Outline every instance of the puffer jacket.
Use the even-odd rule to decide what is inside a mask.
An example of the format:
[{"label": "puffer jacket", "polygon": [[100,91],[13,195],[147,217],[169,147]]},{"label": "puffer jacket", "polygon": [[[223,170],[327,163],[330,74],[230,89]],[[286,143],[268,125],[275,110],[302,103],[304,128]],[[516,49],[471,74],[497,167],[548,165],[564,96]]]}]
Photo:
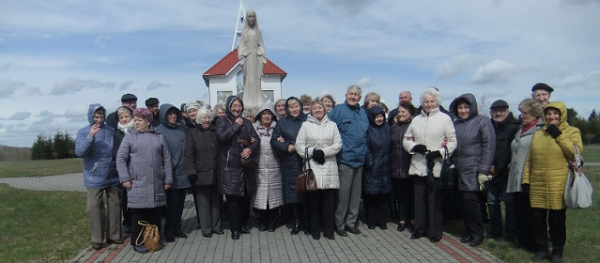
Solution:
[{"label": "puffer jacket", "polygon": [[535,125],[523,133],[523,124],[517,131],[515,137],[511,144],[511,158],[506,190],[507,193],[522,192],[522,182],[525,163],[533,138],[534,133],[544,126],[544,121],[540,117]]},{"label": "puffer jacket", "polygon": [[214,124],[205,129],[201,125],[197,125],[196,127],[188,131],[187,135],[186,154],[186,168],[188,176],[193,175],[197,175],[197,179],[194,186],[204,186],[216,184],[217,155],[218,157],[218,144]]},{"label": "puffer jacket", "polygon": [[[370,125],[367,131],[367,154],[364,172],[363,173],[363,185],[364,193],[374,195],[383,194],[387,194],[391,192],[390,156],[391,148],[391,140],[389,124],[385,120],[385,114],[382,108],[378,106],[374,106],[368,109]],[[384,122],[380,125],[375,124],[375,118],[378,114],[382,114],[384,117]]]},{"label": "puffer jacket", "polygon": [[101,109],[107,111],[99,104],[90,104],[87,115],[89,124],[78,130],[76,140],[75,155],[83,159],[83,167],[84,187],[92,189],[102,189],[119,185],[119,179],[115,168],[115,164],[112,153],[114,129],[102,123],[100,129],[93,138],[89,136],[91,128],[94,124],[93,116],[96,111]]},{"label": "puffer jacket", "polygon": [[[271,137],[271,147],[279,157],[281,166],[280,171],[282,175],[282,190],[284,203],[288,204],[293,203],[304,203],[305,201],[304,195],[297,195],[295,189],[297,176],[302,170],[302,158],[295,153],[288,152],[288,145],[296,145],[296,139],[299,131],[303,123],[307,118],[302,111],[302,104],[298,98],[291,97],[286,100],[285,108],[286,112],[286,117],[279,119]],[[300,112],[298,116],[292,117],[289,111],[289,103],[293,100],[300,104]],[[280,143],[277,139],[282,136],[284,141]]]},{"label": "puffer jacket", "polygon": [[431,110],[429,114],[423,111],[418,115],[414,117],[403,139],[403,148],[412,155],[411,160],[411,165],[408,173],[415,176],[426,177],[428,172],[427,165],[427,161],[424,154],[412,152],[414,146],[420,144],[425,145],[429,151],[440,151],[442,158],[436,158],[434,162],[433,177],[439,178],[444,151],[442,144],[445,138],[448,140],[447,147],[450,156],[457,146],[455,130],[450,116],[440,111],[439,107]]},{"label": "puffer jacket", "polygon": [[409,171],[411,160],[411,154],[404,149],[402,145],[404,136],[410,125],[412,121],[412,117],[405,122],[399,122],[392,125],[390,129],[391,145],[391,152],[390,159],[394,161],[390,161],[390,169],[391,177],[399,179],[409,179]]},{"label": "puffer jacket", "polygon": [[[330,121],[326,114],[320,121],[312,116],[307,116],[307,121],[303,123],[298,135],[296,142],[297,155],[304,158],[306,153],[308,154],[310,165],[315,175],[317,183],[317,189],[323,190],[326,189],[339,189],[339,177],[336,156],[342,147],[342,140],[336,124]],[[325,156],[325,163],[321,165],[312,159],[313,153],[315,149],[319,149],[323,151]]]},{"label": "puffer jacket", "polygon": [[538,208],[552,210],[561,210],[566,208],[564,201],[564,194],[568,173],[568,160],[574,160],[574,144],[580,149],[581,154],[583,151],[583,145],[579,129],[571,126],[567,123],[567,109],[563,102],[550,102],[543,109],[554,108],[558,109],[561,114],[559,123],[557,126],[562,133],[555,140],[546,130],[549,125],[548,120],[544,117],[545,123],[544,128],[536,131],[526,161],[523,176],[523,184],[530,184],[530,204],[532,208]]},{"label": "puffer jacket", "polygon": [[173,185],[173,174],[171,158],[167,144],[161,132],[154,127],[150,127],[146,132],[138,132],[135,128],[131,128],[124,138],[118,151],[116,160],[120,183],[131,182],[131,188],[127,189],[128,200],[127,204],[129,208],[151,208],[160,207],[166,205],[166,197],[164,185]]},{"label": "puffer jacket", "polygon": [[[246,188],[251,196],[256,190],[255,170],[242,167],[241,156],[243,149],[238,139],[242,139],[249,143],[251,142],[251,137],[255,137],[255,142],[250,144],[249,148],[251,149],[253,155],[259,155],[260,145],[260,139],[256,133],[250,120],[243,118],[243,124],[241,127],[235,122],[236,118],[231,111],[232,103],[236,100],[242,100],[235,96],[231,96],[227,98],[226,109],[226,117],[217,119],[216,128],[216,133],[219,151],[217,165],[217,182],[220,193],[227,195],[231,195],[242,196],[246,194]],[[243,102],[242,104],[242,112],[243,110]]]},{"label": "puffer jacket", "polygon": [[461,119],[458,117],[454,120],[457,140],[457,147],[452,156],[452,160],[459,171],[459,191],[480,191],[478,177],[478,173],[482,173],[488,176],[490,168],[493,163],[496,139],[493,125],[489,119],[483,116],[478,115],[477,104],[475,97],[469,93],[460,96],[454,100],[450,105],[450,113],[454,116],[458,116],[457,108],[460,101],[467,101],[470,106],[469,115],[466,120]]},{"label": "puffer jacket", "polygon": [[328,118],[332,121],[337,124],[343,142],[341,150],[337,157],[339,163],[346,165],[352,168],[358,168],[363,166],[366,158],[367,144],[366,133],[369,126],[369,122],[367,114],[365,110],[357,104],[356,106],[349,106],[346,100],[343,104],[335,106],[328,114]]},{"label": "puffer jacket", "polygon": [[511,158],[511,143],[515,137],[515,134],[518,129],[520,124],[518,120],[514,118],[513,113],[509,111],[508,115],[502,123],[496,124],[491,120],[495,131],[496,143],[493,165],[496,174],[490,183],[497,184],[495,183],[506,184],[508,177],[508,169]]},{"label": "puffer jacket", "polygon": [[[256,180],[257,182],[257,188],[256,193],[253,197],[253,207],[259,209],[263,210],[276,208],[283,205],[282,188],[282,177],[280,171],[279,161],[276,157],[270,143],[274,127],[276,127],[276,117],[273,111],[272,103],[264,102],[256,116],[253,126],[261,140],[261,146]],[[271,114],[273,118],[269,128],[263,126],[259,118],[262,114]]]},{"label": "puffer jacket", "polygon": [[[181,125],[182,116],[178,108],[170,104],[164,104],[160,106],[159,115],[160,124],[157,129],[161,132],[167,143],[171,156],[173,171],[173,184],[171,189],[183,189],[191,187],[190,183],[187,176],[185,161],[185,154],[186,140],[187,138],[185,129]],[[175,124],[168,123],[166,116],[169,109],[174,109],[177,115],[177,119]]]}]

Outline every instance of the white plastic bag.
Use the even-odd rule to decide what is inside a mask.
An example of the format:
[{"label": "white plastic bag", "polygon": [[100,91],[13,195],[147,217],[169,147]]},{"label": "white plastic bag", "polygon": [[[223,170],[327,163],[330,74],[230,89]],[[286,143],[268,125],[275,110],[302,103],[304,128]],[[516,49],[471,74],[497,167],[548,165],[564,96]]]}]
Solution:
[{"label": "white plastic bag", "polygon": [[574,169],[569,169],[569,174],[565,190],[565,194],[564,197],[566,206],[570,208],[589,208],[592,204],[592,200],[593,188],[588,180],[581,170],[581,166],[583,163],[583,159],[579,153],[578,148],[574,145],[575,151],[576,162],[578,167]]}]

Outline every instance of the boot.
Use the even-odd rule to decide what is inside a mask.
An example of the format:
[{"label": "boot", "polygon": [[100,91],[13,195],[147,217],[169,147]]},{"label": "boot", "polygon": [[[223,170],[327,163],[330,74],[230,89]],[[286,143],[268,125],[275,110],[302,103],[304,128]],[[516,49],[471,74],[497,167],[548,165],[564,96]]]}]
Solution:
[{"label": "boot", "polygon": [[295,217],[295,218],[292,219],[293,225],[293,227],[290,234],[293,235],[297,235],[300,231],[300,223],[299,219]]},{"label": "boot", "polygon": [[279,214],[279,209],[277,208],[278,209],[273,209],[269,210],[268,230],[269,232],[273,232],[276,230],[278,222]]},{"label": "boot", "polygon": [[269,212],[265,210],[260,210],[259,215],[260,213],[259,220],[259,231],[261,231],[262,232],[267,230],[267,226],[269,219]]}]

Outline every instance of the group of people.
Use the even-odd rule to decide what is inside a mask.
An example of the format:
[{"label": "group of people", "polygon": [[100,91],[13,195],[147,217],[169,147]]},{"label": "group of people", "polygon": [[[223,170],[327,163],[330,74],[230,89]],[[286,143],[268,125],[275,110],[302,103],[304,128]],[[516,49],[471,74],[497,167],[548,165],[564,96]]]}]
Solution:
[{"label": "group of people", "polygon": [[[322,234],[327,239],[361,233],[358,227],[358,217],[362,199],[367,228],[385,230],[391,213],[397,216],[397,231],[411,230],[413,239],[427,237],[432,243],[442,240],[444,218],[463,218],[466,234],[459,240],[472,246],[479,246],[486,236],[496,238],[505,234],[506,239],[535,253],[533,260],[541,260],[551,256],[554,262],[562,262],[562,251],[566,240],[564,190],[575,147],[582,151],[580,132],[568,124],[566,106],[561,102],[549,102],[551,87],[541,82],[533,86],[531,98],[519,102],[520,117],[515,119],[505,100],[497,100],[490,107],[490,118],[479,115],[477,102],[473,94],[464,94],[453,100],[447,110],[441,106],[441,95],[437,88],[429,87],[422,93],[418,107],[412,104],[412,94],[406,90],[400,93],[399,106],[390,112],[377,93],[367,93],[361,107],[362,89],[354,84],[347,88],[344,103],[337,104],[330,94],[314,99],[306,95],[265,103],[255,112],[245,111],[243,98],[231,95],[224,105],[217,105],[211,110],[196,102],[183,105],[179,108],[169,104],[158,105],[158,100],[152,97],[146,101],[146,109],[136,107],[137,98],[129,93],[122,97],[123,106],[105,118],[107,110],[98,104],[91,104],[88,114],[89,124],[77,133],[76,154],[84,159],[84,175],[93,248],[102,249],[108,243],[123,243],[122,234],[130,231],[134,238],[140,233],[139,219],[161,227],[161,219],[165,218],[164,236],[167,242],[186,237],[181,228],[181,218],[187,190],[193,193],[199,228],[205,238],[225,233],[221,228],[221,210],[223,198],[232,239],[236,240],[248,233],[251,214],[259,217],[258,231],[272,231],[287,220],[291,223],[291,236],[303,232],[318,241]],[[455,189],[440,189],[440,178],[443,162],[450,160],[459,174]],[[297,175],[307,168],[313,169],[317,186],[315,191],[296,192]],[[484,235],[483,221],[489,212],[491,233]],[[144,254],[148,249],[131,239],[134,250]],[[501,200],[506,204],[504,225],[500,205]],[[107,211],[104,210],[103,193],[107,196]],[[549,239],[552,244],[551,255],[548,249]]]}]

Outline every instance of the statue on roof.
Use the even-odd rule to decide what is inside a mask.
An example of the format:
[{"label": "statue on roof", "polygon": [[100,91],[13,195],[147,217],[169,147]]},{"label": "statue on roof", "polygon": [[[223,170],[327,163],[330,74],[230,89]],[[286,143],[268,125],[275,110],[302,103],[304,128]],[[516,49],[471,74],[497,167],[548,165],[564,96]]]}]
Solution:
[{"label": "statue on roof", "polygon": [[242,38],[238,48],[238,56],[242,66],[244,94],[244,106],[251,108],[259,108],[263,101],[263,99],[261,84],[261,78],[264,66],[267,61],[262,34],[257,21],[255,10],[249,10],[246,15],[246,22],[241,35]]}]

